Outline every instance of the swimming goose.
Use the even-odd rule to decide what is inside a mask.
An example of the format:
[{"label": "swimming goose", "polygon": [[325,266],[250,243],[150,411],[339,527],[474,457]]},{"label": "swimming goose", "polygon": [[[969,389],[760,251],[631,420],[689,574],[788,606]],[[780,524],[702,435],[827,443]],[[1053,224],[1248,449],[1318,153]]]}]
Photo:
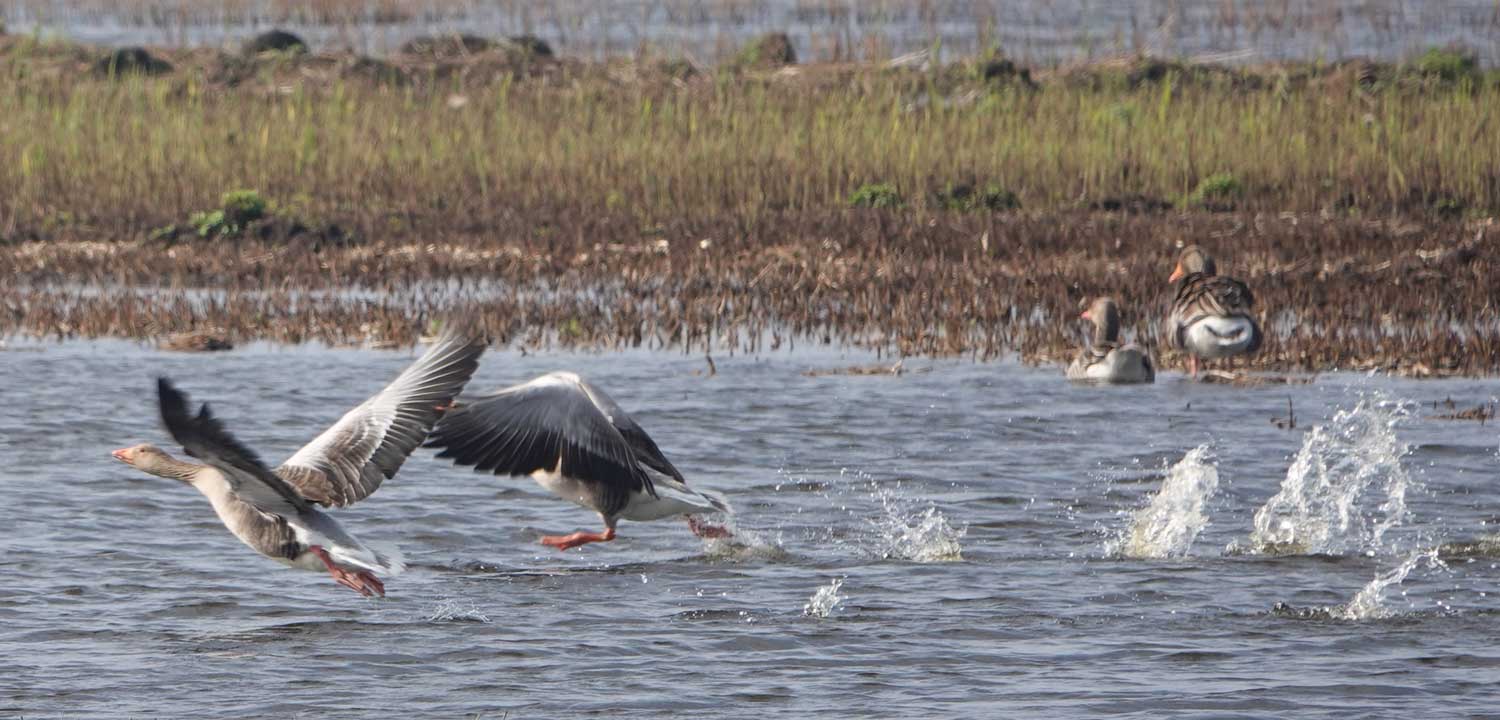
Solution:
[{"label": "swimming goose", "polygon": [[1234,278],[1217,276],[1214,260],[1198,246],[1190,245],[1182,250],[1169,282],[1179,282],[1166,329],[1169,343],[1188,355],[1191,375],[1197,377],[1199,359],[1210,360],[1255,352],[1262,344],[1262,334],[1252,315],[1254,302],[1253,294],[1244,283]]},{"label": "swimming goose", "polygon": [[354,409],[273,471],[252,451],[234,438],[206,404],[193,416],[188,397],[164,377],[157,380],[161,417],[168,432],[199,464],[176,459],[154,445],[144,444],[112,451],[114,457],[144,472],[190,484],[207,497],[219,518],[234,535],[257,552],[295,568],[327,572],[341,584],[365,596],[385,595],[383,583],[375,574],[393,575],[405,568],[399,558],[371,549],[314,506],[341,507],[367,497],[398,470],[472,375],[485,346],[480,339],[455,333],[444,336],[383,390]]},{"label": "swimming goose", "polygon": [[551,493],[598,513],[606,526],[601,533],[579,531],[568,535],[541,537],[541,543],[562,550],[614,539],[617,520],[647,521],[684,514],[692,531],[701,537],[727,537],[728,529],[700,521],[695,515],[730,511],[727,501],[717,493],[689,488],[681,473],[669,462],[646,432],[601,389],[572,372],[554,372],[524,383],[453,405],[436,427],[425,446],[441,449],[438,458],[452,459],[456,465],[505,476],[530,476]]},{"label": "swimming goose", "polygon": [[1082,349],[1067,371],[1067,379],[1077,381],[1090,381],[1108,383],[1154,383],[1154,369],[1151,357],[1135,343],[1123,345],[1119,342],[1119,312],[1114,301],[1107,297],[1099,297],[1079,317],[1093,321],[1094,333],[1088,346]]}]

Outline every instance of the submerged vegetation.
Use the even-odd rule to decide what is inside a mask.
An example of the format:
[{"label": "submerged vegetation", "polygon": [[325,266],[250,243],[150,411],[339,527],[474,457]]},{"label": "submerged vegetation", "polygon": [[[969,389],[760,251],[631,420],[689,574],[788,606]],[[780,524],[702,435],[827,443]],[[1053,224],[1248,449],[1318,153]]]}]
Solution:
[{"label": "submerged vegetation", "polygon": [[170,71],[94,73],[106,51],[24,37],[0,37],[0,273],[0,333],[144,337],[216,326],[241,339],[408,342],[432,315],[463,305],[482,309],[498,337],[522,342],[754,350],[798,342],[849,342],[905,353],[1060,356],[1081,337],[1070,321],[1084,296],[1108,292],[1123,301],[1128,325],[1151,342],[1177,242],[1205,243],[1255,289],[1272,336],[1256,364],[1279,368],[1386,367],[1428,373],[1500,371],[1500,321],[1492,271],[1500,176],[1500,76],[1438,52],[1401,66],[1352,63],[1232,68],[1138,58],[1059,68],[1021,68],[995,55],[954,63],[796,64],[748,62],[712,69],[654,56],[589,64],[517,41],[426,44],[384,60],[334,53],[151,50]]}]

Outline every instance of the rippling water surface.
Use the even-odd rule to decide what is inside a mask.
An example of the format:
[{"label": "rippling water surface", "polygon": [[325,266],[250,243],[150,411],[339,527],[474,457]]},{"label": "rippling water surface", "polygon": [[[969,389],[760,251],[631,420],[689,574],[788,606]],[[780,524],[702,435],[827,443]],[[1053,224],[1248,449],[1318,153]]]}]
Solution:
[{"label": "rippling water surface", "polygon": [[[756,35],[769,31],[787,32],[802,60],[826,59],[838,53],[902,54],[939,48],[951,58],[997,48],[1027,62],[1049,64],[1124,53],[1148,52],[1169,56],[1209,56],[1230,62],[1307,61],[1357,57],[1396,61],[1438,45],[1459,44],[1470,47],[1487,66],[1500,62],[1500,7],[1492,0],[930,0],[919,2],[883,0],[505,0],[501,2],[435,2],[420,12],[390,16],[375,11],[383,2],[321,3],[342,9],[339,22],[308,22],[321,12],[296,13],[297,3],[251,0],[220,4],[173,0],[136,0],[113,3],[72,0],[12,0],[0,3],[0,17],[16,32],[54,31],[82,41],[105,44],[234,45],[274,24],[297,31],[321,50],[348,47],[365,53],[390,54],[411,38],[447,31],[502,36],[532,32],[569,55],[593,57],[628,55],[648,46],[706,63],[728,54]],[[396,2],[389,5],[410,10],[421,4]]]},{"label": "rippling water surface", "polygon": [[[193,490],[118,465],[107,451],[146,440],[170,446],[155,417],[152,376],[168,373],[270,460],[279,461],[401,370],[414,353],[255,346],[220,355],[171,355],[122,343],[13,344],[0,358],[0,716],[310,716],[655,717],[670,711],[741,717],[1446,716],[1492,713],[1500,696],[1497,543],[1487,540],[1500,508],[1500,431],[1492,424],[1434,419],[1433,401],[1494,402],[1500,381],[1410,381],[1334,373],[1309,385],[1244,388],[1192,384],[1169,372],[1154,387],[1070,387],[1056,368],[909,359],[904,376],[806,375],[873,359],[820,352],[717,359],[718,375],[705,377],[702,358],[648,353],[593,355],[490,353],[471,389],[489,388],[564,367],[589,375],[631,410],[693,483],[723,491],[737,507],[738,543],[698,540],[680,522],[622,523],[620,540],[562,554],[536,544],[539,534],[598,528],[596,518],[525,481],[470,474],[420,454],[370,499],[336,515],[363,540],[401,545],[413,569],[388,581],[388,599],[363,599],[321,575],[288,570],[241,547]],[[1290,397],[1297,426],[1284,426]]]}]

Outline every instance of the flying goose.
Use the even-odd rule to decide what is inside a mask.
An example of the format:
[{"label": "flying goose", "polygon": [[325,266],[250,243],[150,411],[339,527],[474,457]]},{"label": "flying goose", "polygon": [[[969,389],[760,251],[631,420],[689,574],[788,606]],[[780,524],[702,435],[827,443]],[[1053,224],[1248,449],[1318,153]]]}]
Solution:
[{"label": "flying goose", "polygon": [[1191,375],[1196,378],[1198,374],[1199,359],[1210,360],[1255,352],[1262,344],[1262,334],[1253,317],[1254,298],[1248,287],[1239,280],[1217,275],[1214,260],[1198,246],[1191,245],[1182,249],[1169,282],[1179,282],[1166,329],[1170,345],[1188,354]]},{"label": "flying goose", "polygon": [[442,449],[438,456],[478,471],[514,477],[529,475],[549,492],[598,513],[606,527],[599,533],[581,531],[566,535],[541,537],[540,543],[562,550],[614,539],[617,520],[647,521],[683,514],[693,532],[702,537],[728,537],[728,529],[703,523],[695,515],[730,511],[726,499],[714,492],[690,489],[682,475],[664,456],[656,444],[632,418],[598,387],[571,372],[554,372],[524,383],[456,404],[443,416],[425,446]]},{"label": "flying goose", "polygon": [[205,403],[193,416],[188,397],[164,377],[158,379],[159,410],[167,431],[199,464],[176,459],[150,443],[112,451],[114,457],[147,473],[188,483],[205,495],[226,527],[249,547],[266,556],[299,569],[328,572],[339,583],[365,596],[386,594],[377,573],[391,575],[405,569],[400,559],[366,547],[315,506],[342,507],[366,498],[397,471],[470,378],[485,347],[481,339],[457,333],[446,334],[378,394],[365,401],[274,470],[232,436]]},{"label": "flying goose", "polygon": [[1089,345],[1083,348],[1067,370],[1068,380],[1110,383],[1154,383],[1154,368],[1150,356],[1136,343],[1121,345],[1119,339],[1119,312],[1114,301],[1108,297],[1099,297],[1079,316],[1094,323],[1094,331]]}]

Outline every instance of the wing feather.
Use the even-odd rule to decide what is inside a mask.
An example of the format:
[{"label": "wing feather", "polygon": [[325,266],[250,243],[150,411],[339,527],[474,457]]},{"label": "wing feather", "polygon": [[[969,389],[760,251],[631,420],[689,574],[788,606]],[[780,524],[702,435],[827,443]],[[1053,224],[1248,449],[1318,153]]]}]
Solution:
[{"label": "wing feather", "polygon": [[409,455],[421,444],[439,417],[471,377],[486,346],[482,337],[469,333],[449,331],[380,392],[344,415],[340,420],[300,450],[274,471],[312,501],[328,506],[343,506],[359,501],[374,492],[384,480],[394,476]]},{"label": "wing feather", "polygon": [[647,433],[635,422],[631,416],[600,388],[583,378],[574,376],[578,384],[589,397],[592,402],[621,435],[634,453],[637,461],[654,470],[685,484],[685,479],[667,459]]},{"label": "wing feather", "polygon": [[168,432],[191,456],[201,460],[222,474],[236,495],[261,511],[275,515],[294,516],[310,507],[307,501],[266,466],[255,453],[236,439],[213,414],[205,402],[195,417],[191,414],[189,399],[166,378],[162,377],[157,380],[161,418]]},{"label": "wing feather", "polygon": [[568,476],[593,485],[604,497],[604,507],[618,510],[633,492],[655,493],[655,488],[641,462],[655,468],[655,462],[644,459],[636,446],[600,408],[587,385],[571,374],[555,373],[475,399],[445,414],[428,439],[425,446],[440,449],[438,457],[453,460],[455,464],[498,475],[519,476],[559,469]]}]

